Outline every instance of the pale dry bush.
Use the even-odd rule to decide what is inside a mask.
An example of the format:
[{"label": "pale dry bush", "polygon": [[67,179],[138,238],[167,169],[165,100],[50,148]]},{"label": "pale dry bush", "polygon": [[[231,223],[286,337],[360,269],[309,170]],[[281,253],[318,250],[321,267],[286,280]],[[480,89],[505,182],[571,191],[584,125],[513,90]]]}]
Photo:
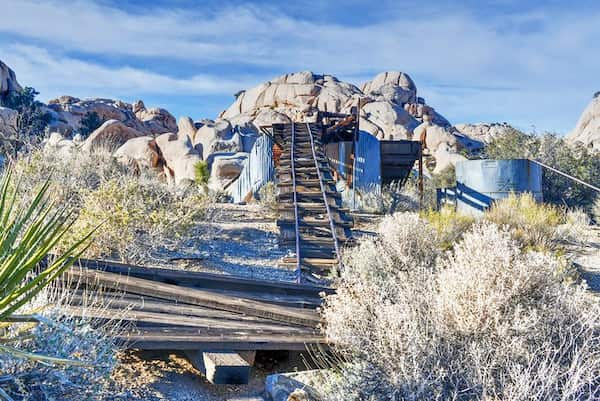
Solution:
[{"label": "pale dry bush", "polygon": [[[42,363],[8,354],[0,354],[0,389],[16,400],[115,400],[126,399],[125,390],[110,377],[118,362],[117,355],[122,346],[116,342],[115,337],[122,334],[126,326],[121,320],[100,321],[71,315],[65,307],[70,301],[71,293],[61,286],[44,289],[30,304],[23,307],[22,314],[37,311],[37,318],[42,321],[28,332],[20,332],[31,336],[10,344],[21,350],[84,362],[88,366],[79,366],[71,364],[52,364]],[[90,299],[85,303],[90,307],[103,308],[96,300]],[[25,329],[22,324],[11,327],[10,331],[15,332]]]},{"label": "pale dry bush", "polygon": [[[69,157],[61,157],[45,152],[41,149],[35,150],[21,157],[14,161],[14,170],[20,186],[27,192],[36,193],[35,189],[41,186],[50,177],[51,187],[49,193],[57,203],[70,203],[75,209],[81,206],[83,192],[98,188],[101,183],[115,178],[132,175],[131,171],[117,162],[108,150],[100,148],[91,153],[75,152]],[[25,196],[23,202],[29,201]]]},{"label": "pale dry bush", "polygon": [[580,209],[576,209],[574,210],[566,210],[564,217],[564,222],[556,227],[554,236],[554,240],[559,243],[563,243],[579,245],[588,245],[593,238],[593,235],[590,229],[592,223],[588,214],[584,211]]},{"label": "pale dry bush", "polygon": [[[392,214],[396,212],[409,212],[419,210],[420,204],[420,196],[416,186],[409,182],[402,186],[397,182],[393,182],[382,186],[374,186],[365,190],[357,191],[357,195],[356,200],[357,204],[357,208],[366,212],[388,214]],[[348,202],[352,203],[352,194]]]},{"label": "pale dry bush", "polygon": [[278,202],[277,198],[278,194],[278,190],[277,186],[274,182],[270,181],[259,188],[258,193],[258,201],[263,211],[269,215],[273,216],[277,215],[278,211],[277,210]]},{"label": "pale dry bush", "polygon": [[409,214],[388,219],[380,228],[381,239],[363,241],[347,258],[346,270],[337,295],[328,297],[324,312],[327,323],[325,330],[346,362],[323,390],[328,400],[579,400],[600,398],[600,310],[597,299],[590,298],[581,287],[565,285],[559,269],[560,261],[550,254],[523,251],[508,231],[488,222],[476,224],[454,248],[453,253],[439,254],[439,245],[431,241],[434,232],[427,222]]}]

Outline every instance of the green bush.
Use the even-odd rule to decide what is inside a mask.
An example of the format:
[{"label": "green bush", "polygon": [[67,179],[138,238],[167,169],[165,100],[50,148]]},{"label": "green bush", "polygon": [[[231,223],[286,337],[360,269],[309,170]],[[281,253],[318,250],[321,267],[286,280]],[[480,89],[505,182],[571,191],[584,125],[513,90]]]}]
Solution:
[{"label": "green bush", "polygon": [[208,166],[208,162],[205,160],[197,162],[194,166],[195,181],[197,185],[202,186],[206,186],[210,178],[210,170]]}]

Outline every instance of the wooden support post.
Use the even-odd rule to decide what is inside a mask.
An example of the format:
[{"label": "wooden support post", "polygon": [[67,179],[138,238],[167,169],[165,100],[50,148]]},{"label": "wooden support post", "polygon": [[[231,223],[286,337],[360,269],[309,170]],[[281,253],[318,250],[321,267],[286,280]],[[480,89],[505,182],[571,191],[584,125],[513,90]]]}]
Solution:
[{"label": "wooden support post", "polygon": [[424,198],[424,186],[423,163],[423,149],[424,145],[422,141],[420,145],[419,156],[419,176],[418,180],[419,198],[419,208],[421,209],[423,208]]},{"label": "wooden support post", "polygon": [[212,351],[208,352],[198,351],[187,351],[186,355],[194,367],[204,374],[209,382],[215,384],[248,384],[249,381],[251,368],[254,362],[256,351],[250,351],[239,352],[231,351]]}]

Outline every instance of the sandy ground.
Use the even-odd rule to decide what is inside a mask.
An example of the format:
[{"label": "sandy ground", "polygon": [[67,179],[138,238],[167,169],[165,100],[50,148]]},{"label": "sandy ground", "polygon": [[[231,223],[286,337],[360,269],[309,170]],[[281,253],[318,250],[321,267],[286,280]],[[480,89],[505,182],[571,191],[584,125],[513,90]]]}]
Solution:
[{"label": "sandy ground", "polygon": [[574,247],[571,251],[573,254],[573,261],[578,265],[581,276],[585,280],[591,291],[600,297],[600,227],[594,227],[591,231],[587,246]]},{"label": "sandy ground", "polygon": [[208,221],[197,228],[196,237],[182,248],[179,253],[180,259],[175,259],[175,265],[170,266],[195,271],[204,271],[235,275],[259,279],[280,280],[294,280],[294,272],[282,269],[277,266],[280,258],[293,251],[289,248],[280,247],[278,243],[279,230],[276,224],[276,218],[274,212],[266,210],[257,204],[248,205],[218,204],[209,212]]},{"label": "sandy ground", "polygon": [[182,353],[127,351],[121,355],[122,363],[113,376],[128,391],[121,397],[126,400],[169,401],[220,401],[246,399],[256,399],[264,396],[264,386],[267,375],[277,372],[292,372],[306,369],[305,360],[309,357],[299,353],[273,352],[258,352],[249,385],[213,385],[204,379],[200,373],[194,369]]}]

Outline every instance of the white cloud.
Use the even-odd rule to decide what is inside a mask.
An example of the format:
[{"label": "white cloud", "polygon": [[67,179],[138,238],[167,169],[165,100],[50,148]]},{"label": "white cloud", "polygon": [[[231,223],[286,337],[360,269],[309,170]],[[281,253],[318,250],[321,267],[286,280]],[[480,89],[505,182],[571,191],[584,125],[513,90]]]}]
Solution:
[{"label": "white cloud", "polygon": [[[431,12],[412,13],[405,7],[390,10],[387,18],[357,26],[342,25],[332,21],[299,20],[268,6],[250,6],[224,7],[216,12],[195,8],[187,10],[153,8],[141,15],[101,5],[91,0],[57,1],[1,0],[0,32],[9,33],[20,44],[0,47],[0,57],[14,66],[22,80],[53,93],[81,89],[115,93],[192,94],[210,94],[233,93],[238,89],[272,77],[262,76],[234,79],[221,73],[215,65],[229,65],[228,70],[242,74],[247,66],[266,67],[283,72],[308,69],[342,76],[366,77],[374,72],[399,69],[411,74],[423,92],[431,94],[434,105],[451,119],[469,117],[468,107],[473,116],[497,115],[497,119],[511,120],[511,116],[544,128],[549,121],[563,131],[573,125],[579,113],[594,91],[600,89],[597,78],[600,67],[600,10],[582,12],[574,8],[546,9],[514,15],[480,16],[460,7],[418,4],[414,7],[431,7]],[[195,66],[204,73],[184,79],[154,72],[150,68],[108,67],[75,58],[75,54],[109,55],[121,58],[145,58],[172,62],[175,72],[180,61]],[[421,82],[451,84],[446,88],[427,88]],[[484,87],[511,87],[519,90],[499,92]],[[483,88],[477,92],[461,92],[459,86]]]},{"label": "white cloud", "polygon": [[225,94],[230,95],[241,89],[257,82],[225,79],[221,77],[203,74],[195,75],[186,79],[181,79],[131,67],[122,67],[112,68],[68,57],[56,57],[52,55],[45,49],[36,46],[20,45],[13,45],[5,47],[0,46],[0,51],[8,56],[6,60],[18,73],[18,79],[24,84],[36,87],[46,99],[68,93],[80,96],[98,96],[115,97],[127,95],[172,95]]}]

